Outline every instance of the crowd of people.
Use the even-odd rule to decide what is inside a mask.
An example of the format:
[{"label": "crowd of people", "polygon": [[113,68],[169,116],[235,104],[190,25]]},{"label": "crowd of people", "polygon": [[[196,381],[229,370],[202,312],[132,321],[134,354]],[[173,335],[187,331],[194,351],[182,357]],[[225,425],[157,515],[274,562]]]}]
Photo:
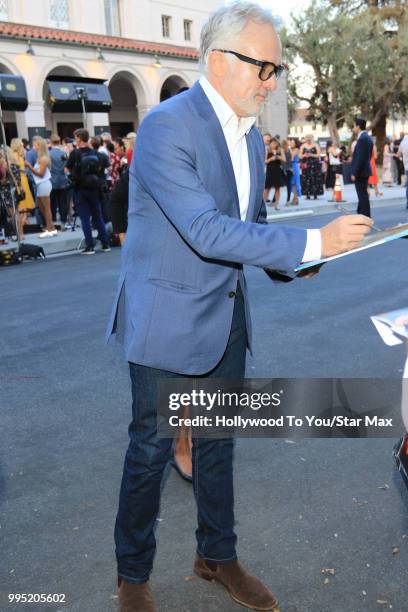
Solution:
[{"label": "crowd of people", "polygon": [[124,138],[114,137],[108,132],[90,138],[87,129],[79,129],[74,132],[74,138],[66,138],[62,141],[56,133],[47,140],[39,136],[34,136],[31,147],[25,139],[14,138],[6,149],[0,149],[0,226],[4,239],[26,240],[25,231],[30,216],[34,215],[41,230],[39,237],[43,239],[51,238],[75,226],[76,217],[80,218],[86,244],[82,254],[95,254],[92,230],[97,229],[103,252],[110,250],[110,240],[106,231],[106,225],[111,222],[118,241],[123,242],[126,231],[127,210],[128,171],[137,135],[133,131]]},{"label": "crowd of people", "polygon": [[[282,186],[286,188],[286,201],[285,206],[295,206],[299,204],[299,199],[302,195],[308,200],[312,199],[316,200],[323,195],[325,190],[330,194],[334,189],[337,175],[341,176],[342,183],[349,183],[351,161],[356,141],[354,137],[348,146],[330,140],[326,141],[324,150],[314,139],[312,135],[308,135],[303,139],[292,137],[282,140],[279,135],[272,136],[269,132],[263,135],[265,150],[265,184],[264,199],[267,205],[279,210]],[[402,184],[403,178],[408,171],[408,162],[404,163],[403,150],[408,138],[402,131],[398,137],[394,134],[392,138],[385,138],[382,157],[381,181],[384,187],[389,187]],[[371,160],[371,175],[368,182],[369,189],[373,189],[377,198],[383,195],[379,188],[380,178],[377,170],[378,152],[374,145]]]},{"label": "crowd of people", "polygon": [[[13,138],[8,149],[0,148],[0,228],[5,238],[25,240],[25,230],[29,217],[34,215],[41,229],[40,238],[50,238],[75,226],[76,217],[80,218],[86,244],[82,254],[95,254],[92,230],[96,229],[104,251],[109,249],[109,239],[106,233],[106,224],[110,223],[118,243],[123,244],[127,226],[128,190],[128,170],[137,136],[133,131],[125,137],[113,137],[107,132],[90,138],[87,130],[79,129],[74,134],[74,138],[61,138],[55,133],[47,140],[35,135],[31,147],[26,139]],[[356,139],[352,139],[348,146],[328,140],[324,148],[309,135],[302,140],[292,137],[284,139],[266,132],[263,136],[265,148],[265,182],[264,199],[267,205],[279,210],[282,188],[286,189],[286,206],[298,206],[301,196],[316,200],[326,192],[333,192],[338,174],[344,183],[350,182],[350,168]],[[385,139],[382,157],[381,179],[383,186],[401,185],[408,170],[408,153],[403,154],[408,148],[408,137],[401,133]],[[372,188],[378,198],[383,195],[379,188],[380,179],[377,169],[378,151],[374,144],[371,159],[371,175],[368,180],[369,192]],[[14,216],[13,198],[17,211]]]}]

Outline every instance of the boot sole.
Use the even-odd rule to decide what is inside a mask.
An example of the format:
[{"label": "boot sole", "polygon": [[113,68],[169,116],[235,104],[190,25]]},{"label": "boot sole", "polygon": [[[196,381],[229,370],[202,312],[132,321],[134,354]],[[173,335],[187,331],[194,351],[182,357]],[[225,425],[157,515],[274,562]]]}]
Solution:
[{"label": "boot sole", "polygon": [[239,604],[249,609],[262,612],[280,612],[278,605],[278,601],[276,601],[273,607],[262,608],[260,607],[255,607],[238,599],[228,588],[228,587],[212,574],[204,572],[198,571],[194,569],[194,573],[199,577],[210,582],[214,581],[222,585],[226,590],[232,599]]}]

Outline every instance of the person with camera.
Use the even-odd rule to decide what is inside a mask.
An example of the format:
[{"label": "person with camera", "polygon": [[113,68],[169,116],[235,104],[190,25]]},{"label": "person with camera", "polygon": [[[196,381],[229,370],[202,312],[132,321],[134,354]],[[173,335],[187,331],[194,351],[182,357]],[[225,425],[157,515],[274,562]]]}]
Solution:
[{"label": "person with camera", "polygon": [[87,247],[82,251],[82,255],[91,255],[95,254],[91,220],[98,231],[98,236],[102,243],[102,252],[110,252],[109,241],[102,215],[100,196],[101,183],[104,176],[104,161],[101,154],[89,145],[89,134],[88,130],[82,128],[75,130],[74,135],[76,143],[76,149],[72,151],[66,164],[66,168],[74,185],[74,202],[81,221]]}]

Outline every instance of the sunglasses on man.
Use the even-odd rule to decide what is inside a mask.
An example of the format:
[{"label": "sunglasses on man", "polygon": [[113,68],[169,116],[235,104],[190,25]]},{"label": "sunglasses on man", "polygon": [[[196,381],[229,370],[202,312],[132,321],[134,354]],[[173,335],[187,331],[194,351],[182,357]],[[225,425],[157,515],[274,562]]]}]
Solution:
[{"label": "sunglasses on man", "polygon": [[263,61],[257,60],[239,53],[231,50],[219,49],[214,49],[214,51],[225,53],[229,53],[235,55],[239,59],[244,62],[252,64],[261,67],[258,75],[261,81],[267,81],[274,75],[277,80],[282,74],[284,70],[288,70],[288,66],[284,64],[277,65],[272,62]]}]

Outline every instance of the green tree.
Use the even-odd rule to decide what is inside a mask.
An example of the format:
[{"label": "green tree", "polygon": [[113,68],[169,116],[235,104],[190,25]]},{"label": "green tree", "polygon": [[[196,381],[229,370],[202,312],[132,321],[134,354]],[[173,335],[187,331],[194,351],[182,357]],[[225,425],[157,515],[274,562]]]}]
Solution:
[{"label": "green tree", "polygon": [[406,4],[405,0],[395,0],[386,7],[384,2],[357,0],[321,0],[320,4],[312,3],[300,16],[292,16],[291,30],[283,30],[283,45],[287,50],[289,62],[293,70],[289,74],[289,99],[308,102],[309,118],[327,125],[332,137],[337,138],[337,129],[346,122],[351,124],[353,116],[360,114],[370,120],[380,153],[385,135],[385,122],[389,113],[403,113],[408,106],[408,51],[407,12],[400,8]]},{"label": "green tree", "polygon": [[408,107],[408,0],[330,0],[330,5],[336,8],[339,15],[350,14],[356,21],[356,25],[362,34],[355,56],[357,72],[355,86],[355,106],[365,116],[370,119],[373,133],[376,137],[378,150],[382,151],[386,130],[386,120],[390,115],[404,114]]},{"label": "green tree", "polygon": [[347,63],[352,41],[349,28],[351,20],[345,14],[334,20],[334,11],[327,10],[327,5],[313,3],[304,12],[297,16],[292,16],[291,30],[285,29],[281,31],[282,43],[290,65],[288,80],[289,102],[306,102],[309,110],[308,116],[309,120],[327,125],[332,138],[338,141],[338,128],[342,126],[347,117],[347,113],[352,101],[352,93],[348,85],[349,77]]}]

